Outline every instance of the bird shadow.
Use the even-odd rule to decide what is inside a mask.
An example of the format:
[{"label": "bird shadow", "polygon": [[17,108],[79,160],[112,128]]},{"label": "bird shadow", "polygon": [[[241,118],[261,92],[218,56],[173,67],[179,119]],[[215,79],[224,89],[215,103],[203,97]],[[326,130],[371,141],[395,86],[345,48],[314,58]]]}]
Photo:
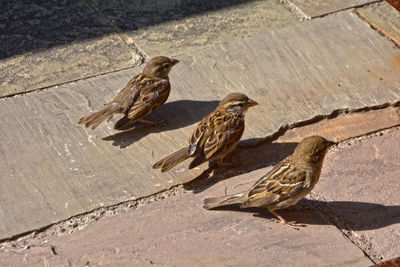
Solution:
[{"label": "bird shadow", "polygon": [[130,128],[121,132],[103,138],[103,140],[109,141],[113,141],[113,146],[118,146],[123,149],[140,140],[144,137],[151,133],[157,133],[164,132],[188,126],[197,122],[207,115],[219,105],[219,101],[206,101],[184,100],[177,100],[179,101],[174,101],[164,104],[152,112],[146,119],[155,121],[156,120],[167,120],[167,125],[159,127],[149,127],[145,126],[141,123],[133,123]]},{"label": "bird shadow", "polygon": [[[400,223],[400,205],[387,206],[379,204],[353,201],[330,201],[326,202],[317,200],[303,199],[296,205],[309,207],[309,209],[301,211],[294,211],[282,209],[275,211],[287,221],[296,221],[299,223],[309,225],[334,225],[340,229],[351,231],[355,231],[374,230],[386,227],[391,225]],[[275,216],[270,213],[267,209],[262,207],[241,209],[237,204],[217,208],[213,210],[252,213],[254,217],[269,219],[275,219]]]},{"label": "bird shadow", "polygon": [[[185,189],[191,190],[195,193],[199,193],[214,185],[219,182],[237,175],[274,165],[283,159],[292,154],[298,143],[294,142],[264,142],[265,139],[248,139],[240,142],[234,151],[224,158],[224,162],[237,162],[232,166],[220,167],[214,162],[210,162],[207,169],[201,174],[185,184],[184,185]],[[256,181],[257,177],[253,180]]]}]

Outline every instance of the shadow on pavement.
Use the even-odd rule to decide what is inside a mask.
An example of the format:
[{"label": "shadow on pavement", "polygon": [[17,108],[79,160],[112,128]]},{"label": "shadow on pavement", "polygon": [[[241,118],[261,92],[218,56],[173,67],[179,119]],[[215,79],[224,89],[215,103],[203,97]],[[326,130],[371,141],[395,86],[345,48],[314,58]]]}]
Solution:
[{"label": "shadow on pavement", "polygon": [[[288,221],[296,221],[299,223],[313,225],[324,225],[333,224],[340,229],[359,231],[368,230],[374,230],[386,227],[391,225],[400,223],[400,206],[387,206],[378,204],[352,201],[335,201],[327,202],[315,200],[304,199],[297,204],[297,206],[301,206],[303,204],[307,206],[316,207],[331,221],[334,220],[331,223],[321,218],[319,214],[312,209],[303,211],[276,210],[276,212]],[[276,218],[265,208],[250,208],[242,209],[237,205],[230,205],[232,206],[221,207],[213,210],[220,210],[251,213],[256,217],[271,219]]]},{"label": "shadow on pavement", "polygon": [[321,210],[329,219],[329,215],[332,215],[338,218],[340,225],[336,225],[340,228],[347,230],[372,230],[381,228],[395,224],[400,223],[400,205],[387,206],[379,204],[353,201],[332,201],[326,202],[314,200],[308,200],[311,204]]},{"label": "shadow on pavement", "polygon": [[[198,193],[203,191],[221,181],[243,173],[253,171],[262,168],[275,165],[283,159],[292,154],[298,143],[294,142],[280,143],[261,143],[260,139],[242,140],[236,149],[224,159],[224,162],[233,162],[234,158],[238,162],[235,166],[229,167],[219,167],[213,162],[209,163],[209,168],[200,175],[183,186],[188,190],[193,190],[194,193]],[[249,189],[260,177],[254,177],[254,182],[247,184]],[[252,146],[251,143],[259,144],[256,146]]]},{"label": "shadow on pavement", "polygon": [[0,1],[0,25],[2,25],[2,31],[0,35],[0,59],[6,58],[34,51],[47,49],[57,46],[65,45],[74,42],[81,42],[88,39],[100,37],[115,32],[116,27],[121,32],[132,31],[173,20],[177,20],[207,12],[226,8],[248,2],[249,0],[185,0],[169,1],[157,0],[135,1],[128,0],[110,1],[95,0],[91,1],[70,0],[62,1],[52,1],[40,0],[26,1],[18,0],[16,1]]},{"label": "shadow on pavement", "polygon": [[[205,101],[183,100],[179,100],[177,101],[169,102],[161,106],[145,119],[152,120],[167,120],[167,125],[160,127],[145,127],[140,123],[136,123],[132,125],[134,128],[102,138],[103,140],[112,141],[114,146],[118,146],[121,148],[125,148],[136,142],[151,133],[159,133],[181,128],[198,122],[218,106],[219,101]],[[181,149],[178,146],[176,150]],[[190,138],[187,135],[187,140]]]}]

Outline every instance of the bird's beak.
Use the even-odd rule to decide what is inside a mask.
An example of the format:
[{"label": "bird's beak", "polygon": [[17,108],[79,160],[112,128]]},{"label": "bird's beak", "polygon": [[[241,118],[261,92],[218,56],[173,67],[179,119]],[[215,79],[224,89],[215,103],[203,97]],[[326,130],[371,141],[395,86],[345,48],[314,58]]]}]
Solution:
[{"label": "bird's beak", "polygon": [[247,102],[246,107],[250,107],[258,105],[258,103],[251,99],[250,98]]},{"label": "bird's beak", "polygon": [[175,59],[171,59],[171,64],[170,62],[171,66],[173,66],[180,62],[179,60]]}]

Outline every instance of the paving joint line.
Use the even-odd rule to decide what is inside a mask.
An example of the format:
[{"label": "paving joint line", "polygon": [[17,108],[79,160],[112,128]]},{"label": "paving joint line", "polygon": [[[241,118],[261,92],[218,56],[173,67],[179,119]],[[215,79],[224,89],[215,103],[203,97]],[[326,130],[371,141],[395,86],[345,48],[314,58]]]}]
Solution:
[{"label": "paving joint line", "polygon": [[139,55],[140,59],[135,65],[110,71],[103,72],[79,78],[64,82],[41,87],[21,92],[18,92],[1,96],[0,95],[0,99],[11,98],[15,96],[28,94],[34,92],[46,90],[56,87],[62,86],[68,84],[77,82],[81,80],[85,80],[102,76],[121,71],[138,67],[146,62],[151,58],[147,54],[134,44],[128,44],[126,40],[121,35],[121,30],[113,23],[111,19],[102,12],[92,0],[85,0],[86,5],[90,8],[94,9],[97,13],[107,20],[107,23],[129,49],[133,48],[133,52],[135,52]]},{"label": "paving joint line", "polygon": [[114,73],[130,69],[133,69],[139,67],[139,66],[134,65],[136,66],[131,66],[119,69],[101,73],[79,78],[72,80],[60,83],[42,87],[36,88],[34,89],[21,92],[18,92],[1,96],[0,95],[0,100],[5,99],[12,98],[16,96],[18,96],[29,95],[29,94],[48,90],[69,84],[71,84],[84,80],[86,80]]},{"label": "paving joint line", "polygon": [[324,202],[320,204],[311,204],[314,209],[319,215],[330,223],[338,229],[344,236],[348,240],[353,243],[353,245],[360,249],[366,257],[370,259],[374,264],[376,264],[383,259],[383,256],[378,253],[373,247],[370,241],[366,238],[357,234],[350,226],[346,219],[340,216],[337,216],[334,211],[326,206],[325,202],[329,202],[323,197],[313,192],[306,198],[313,200]]},{"label": "paving joint line", "polygon": [[[96,221],[105,216],[111,216],[125,213],[130,210],[138,208],[150,203],[164,199],[168,197],[181,195],[191,191],[193,188],[189,189],[185,189],[183,184],[178,184],[166,189],[137,199],[124,201],[110,206],[96,208],[89,211],[74,215],[66,219],[44,226],[40,228],[28,231],[5,238],[0,240],[0,250],[9,242],[15,241],[19,243],[19,239],[26,240],[33,237],[41,238],[43,236],[54,235],[58,233],[66,232],[66,229],[70,229],[69,234],[79,230],[83,230],[90,223]],[[367,107],[350,111],[347,109],[337,110],[328,115],[321,115],[314,118],[283,127],[280,127],[275,133],[264,138],[260,141],[249,144],[251,148],[265,143],[269,143],[276,140],[288,130],[294,128],[308,125],[326,119],[334,118],[341,114],[354,113],[385,108],[393,106],[395,107],[400,106],[400,101],[393,104],[385,104],[373,107]],[[357,136],[346,139],[339,142],[341,144],[355,140],[365,140],[378,135],[382,135],[396,130],[400,130],[400,125],[395,125],[390,127],[380,129]],[[260,166],[256,166],[250,169],[244,169],[234,174],[238,175],[252,171]],[[224,175],[217,175],[214,179],[221,179]],[[200,188],[208,185],[200,183]],[[195,181],[190,181],[185,185],[190,184]],[[194,188],[199,186],[195,184]]]},{"label": "paving joint line", "polygon": [[107,22],[112,29],[116,32],[121,40],[129,47],[127,48],[132,48],[134,52],[136,52],[141,58],[141,62],[139,62],[139,65],[143,64],[145,61],[150,60],[150,56],[141,49],[133,42],[132,43],[128,43],[123,36],[122,33],[121,29],[113,22],[113,20],[104,13],[101,10],[93,0],[85,0],[85,1],[89,7],[93,8],[97,13],[107,20]]},{"label": "paving joint line", "polygon": [[387,39],[393,43],[396,47],[400,49],[400,40],[397,40],[384,30],[379,28],[379,26],[372,22],[373,21],[368,20],[368,18],[361,14],[358,10],[354,10],[353,12],[361,19],[367,23],[373,30],[379,33],[379,34]]},{"label": "paving joint line", "polygon": [[[312,191],[307,198],[321,202],[320,204],[311,204],[316,211],[324,218],[332,224],[341,231],[344,236],[348,239],[357,247],[375,264],[376,264],[383,260],[384,257],[377,252],[374,248],[372,244],[369,239],[364,236],[358,234],[351,228],[350,224],[346,219],[341,216],[336,215],[334,211],[325,204],[330,201],[324,197]],[[364,142],[367,140],[375,137],[384,135],[400,130],[400,125],[396,125],[385,129],[379,130],[359,136],[346,139],[340,142],[329,151],[333,153],[340,149],[345,149],[344,145],[348,144],[349,145],[355,142]]]},{"label": "paving joint line", "polygon": [[[333,15],[346,11],[351,10],[355,10],[355,9],[364,7],[378,3],[385,1],[383,0],[374,0],[376,1],[366,3],[353,6],[344,8],[342,9],[333,11],[323,14],[312,17],[310,17],[310,21],[311,20],[318,18],[322,18],[328,16]],[[287,1],[291,1],[289,0],[284,0]]]},{"label": "paving joint line", "polygon": [[[396,107],[400,106],[400,100],[393,103],[385,103],[377,105],[371,106],[367,106],[359,108],[354,109],[350,108],[345,108],[333,110],[330,114],[321,115],[317,115],[309,119],[308,119],[290,124],[283,125],[276,131],[272,134],[258,141],[249,143],[249,146],[255,146],[266,143],[271,142],[277,139],[281,136],[285,134],[288,130],[305,126],[314,124],[326,119],[332,119],[345,114],[355,114],[365,112],[372,110],[379,110],[391,107]],[[384,130],[383,128],[376,131]],[[342,142],[346,140],[342,140]]]},{"label": "paving joint line", "polygon": [[298,7],[289,0],[280,0],[280,4],[281,2],[287,9],[293,13],[303,22],[311,20],[311,17],[309,16]]}]

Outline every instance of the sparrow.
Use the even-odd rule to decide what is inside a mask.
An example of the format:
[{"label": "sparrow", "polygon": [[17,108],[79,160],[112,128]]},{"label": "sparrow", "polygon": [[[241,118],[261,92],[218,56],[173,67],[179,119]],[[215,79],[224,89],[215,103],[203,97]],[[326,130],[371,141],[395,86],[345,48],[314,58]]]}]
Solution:
[{"label": "sparrow", "polygon": [[188,167],[191,169],[207,161],[217,161],[217,165],[224,166],[223,158],[233,150],[238,143],[245,129],[244,112],[250,107],[257,105],[257,103],[241,93],[231,93],[222,100],[214,111],[202,119],[193,132],[189,139],[189,146],[181,149],[154,164],[153,169],[161,169],[161,172],[165,172],[188,158],[194,158]]},{"label": "sparrow", "polygon": [[319,180],[324,157],[329,147],[337,143],[335,143],[319,136],[312,136],[304,139],[300,142],[292,154],[277,164],[273,169],[263,176],[247,191],[222,197],[208,198],[204,200],[204,209],[210,209],[235,204],[240,204],[240,208],[257,207],[265,207],[275,216],[280,220],[278,222],[292,226],[305,226],[305,225],[287,221],[274,211],[293,206],[308,194],[309,194]]},{"label": "sparrow", "polygon": [[94,129],[101,123],[112,118],[116,114],[124,114],[124,117],[117,121],[114,126],[114,129],[120,129],[137,121],[142,122],[150,126],[157,126],[164,125],[166,121],[158,121],[156,122],[143,119],[159,106],[165,103],[170,93],[170,84],[168,75],[173,66],[177,64],[179,60],[170,58],[163,56],[158,56],[150,60],[141,73],[132,78],[124,88],[119,92],[117,96],[113,99],[101,109],[85,116],[79,120],[79,124],[83,124],[87,127]]}]

